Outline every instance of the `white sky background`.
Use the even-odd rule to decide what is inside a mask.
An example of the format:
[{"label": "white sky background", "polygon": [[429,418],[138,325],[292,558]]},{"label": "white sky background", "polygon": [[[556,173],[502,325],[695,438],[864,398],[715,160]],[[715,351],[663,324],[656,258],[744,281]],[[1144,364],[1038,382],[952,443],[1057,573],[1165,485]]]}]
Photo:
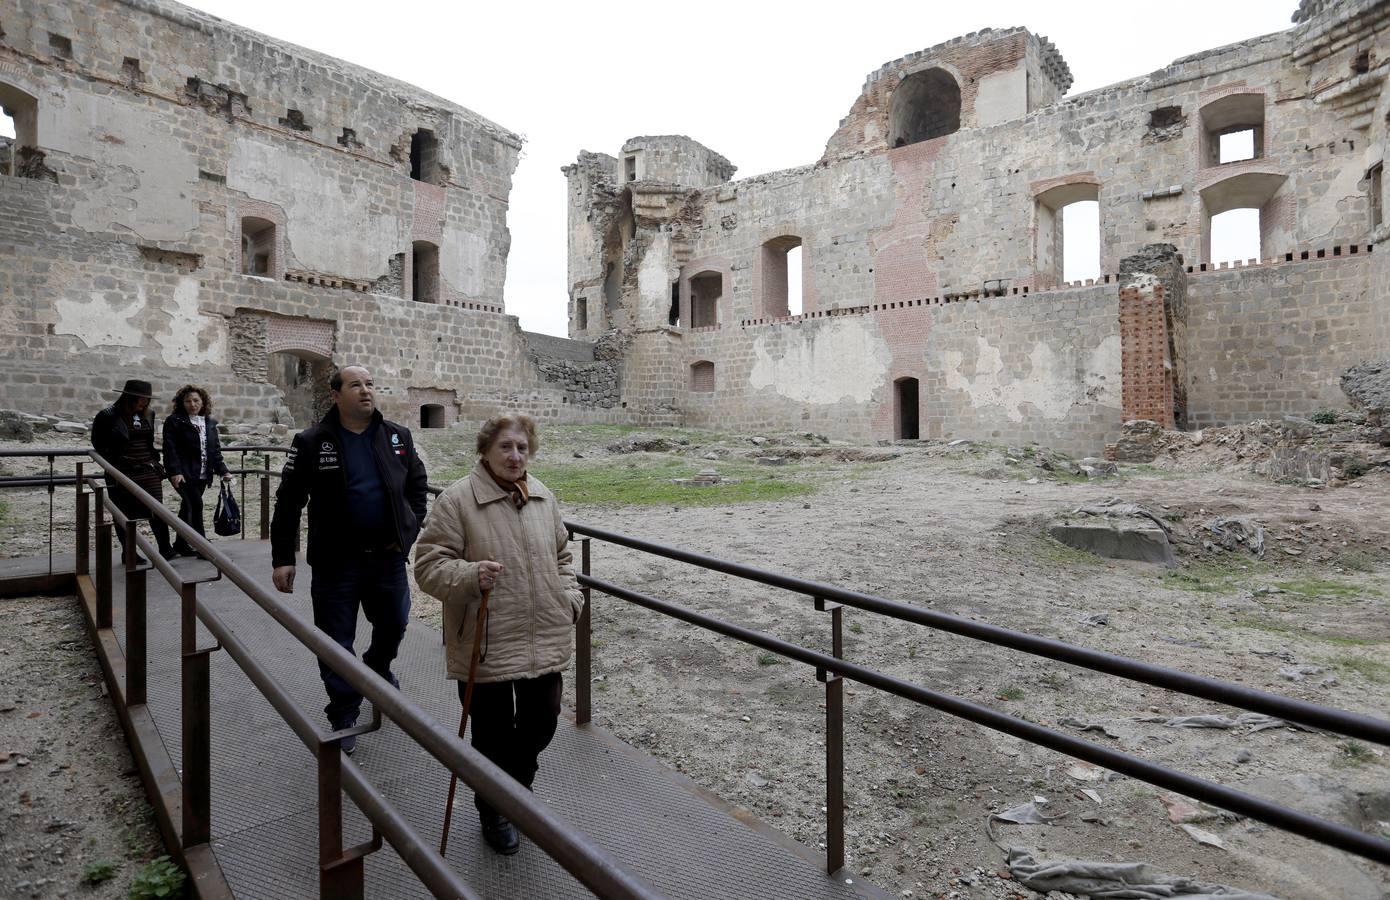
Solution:
[{"label": "white sky background", "polygon": [[687,134],[738,165],[737,178],[813,163],[859,94],[866,76],[886,62],[981,28],[1022,26],[1053,39],[1076,79],[1068,96],[1151,73],[1181,57],[1290,27],[1297,0],[1174,0],[1143,12],[1132,3],[1108,2],[945,4],[891,0],[866,7],[849,2],[821,7],[717,0],[683,4],[434,3],[423,0],[398,5],[332,0],[196,0],[189,4],[235,23],[374,69],[452,100],[528,138],[514,181],[508,221],[512,236],[505,295],[506,308],[529,330],[563,335],[567,332],[566,185],[559,167],[573,162],[581,149],[617,155],[624,140],[637,135]]}]

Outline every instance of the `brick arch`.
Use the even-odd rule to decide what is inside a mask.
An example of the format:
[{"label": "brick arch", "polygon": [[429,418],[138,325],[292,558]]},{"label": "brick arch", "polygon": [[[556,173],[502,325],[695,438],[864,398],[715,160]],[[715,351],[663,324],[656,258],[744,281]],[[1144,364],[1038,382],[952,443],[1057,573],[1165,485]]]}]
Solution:
[{"label": "brick arch", "polygon": [[267,315],[267,353],[288,352],[302,353],[328,360],[332,358],[334,346],[334,333],[335,323],[331,320],[321,320]]},{"label": "brick arch", "polygon": [[717,274],[721,280],[720,293],[717,302],[717,322],[721,325],[734,321],[732,298],[733,292],[731,263],[727,258],[710,256],[691,260],[682,267],[678,283],[678,288],[680,311],[680,321],[683,328],[690,329],[692,321],[692,279]]}]

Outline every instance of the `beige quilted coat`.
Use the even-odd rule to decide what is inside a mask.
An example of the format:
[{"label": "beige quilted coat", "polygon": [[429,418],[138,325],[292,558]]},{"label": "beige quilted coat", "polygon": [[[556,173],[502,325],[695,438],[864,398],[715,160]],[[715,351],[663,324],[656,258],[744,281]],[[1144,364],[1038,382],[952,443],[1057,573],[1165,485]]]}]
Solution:
[{"label": "beige quilted coat", "polygon": [[437,498],[415,545],[414,575],[419,586],[443,604],[448,678],[467,681],[480,599],[477,562],[487,560],[501,562],[504,568],[490,596],[488,618],[477,682],[482,683],[534,677],[565,669],[572,653],[574,624],[582,608],[582,597],[572,566],[567,534],[555,496],[537,479],[527,476],[529,502],[519,510],[479,463],[470,474],[454,483]]}]

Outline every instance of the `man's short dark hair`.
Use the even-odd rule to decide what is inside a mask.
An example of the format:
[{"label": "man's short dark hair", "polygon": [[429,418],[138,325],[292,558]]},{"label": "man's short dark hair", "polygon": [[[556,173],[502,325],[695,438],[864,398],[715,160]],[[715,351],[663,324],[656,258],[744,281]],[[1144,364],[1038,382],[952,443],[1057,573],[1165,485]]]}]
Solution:
[{"label": "man's short dark hair", "polygon": [[365,367],[353,364],[341,367],[334,371],[330,378],[329,383],[330,389],[335,392],[341,391],[343,380],[342,372],[349,368],[362,368],[366,371]]}]

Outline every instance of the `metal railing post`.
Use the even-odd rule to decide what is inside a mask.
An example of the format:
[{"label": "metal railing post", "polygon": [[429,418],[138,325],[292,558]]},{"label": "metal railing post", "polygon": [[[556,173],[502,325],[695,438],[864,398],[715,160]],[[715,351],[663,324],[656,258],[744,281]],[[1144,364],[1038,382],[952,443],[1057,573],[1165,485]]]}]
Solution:
[{"label": "metal railing post", "polygon": [[[827,795],[826,872],[832,875],[844,867],[844,769],[843,746],[843,681],[840,675],[817,667],[817,679],[825,683],[826,697],[826,790]],[[832,655],[837,659],[843,659],[842,621],[843,605],[815,597],[816,611],[830,612],[832,624]]]},{"label": "metal railing post", "polygon": [[84,464],[79,462],[76,466],[76,530],[74,571],[77,576],[87,575],[90,570],[90,519],[89,496],[84,479]]},{"label": "metal railing post", "polygon": [[246,486],[246,450],[241,450],[241,467],[242,473],[240,486],[240,504],[243,511],[243,518],[242,527],[240,531],[240,539],[244,540],[246,536],[246,532],[244,518],[244,512],[246,508],[246,498],[245,494]]},{"label": "metal railing post", "polygon": [[382,846],[382,837],[374,826],[371,841],[345,850],[343,846],[342,811],[342,755],[339,742],[344,733],[338,732],[326,739],[321,739],[317,747],[318,769],[318,789],[320,900],[365,900],[364,864],[366,856]]},{"label": "metal railing post", "polygon": [[53,573],[54,516],[55,503],[54,462],[55,458],[53,454],[47,454],[48,470],[48,482],[47,489],[49,505],[48,526],[48,570],[47,574],[51,577]]},{"label": "metal railing post", "polygon": [[[268,540],[270,535],[270,458],[268,452],[264,458],[264,472],[260,480],[260,540]],[[244,518],[243,520],[243,537],[244,535]]]},{"label": "metal railing post", "polygon": [[112,523],[105,517],[104,487],[98,486],[94,489],[96,545],[96,628],[112,628],[111,598],[112,594],[112,561],[111,557]]},{"label": "metal railing post", "polygon": [[182,791],[182,841],[185,848],[210,842],[211,762],[210,731],[210,654],[214,648],[199,650],[196,646],[196,584],[184,584],[181,589],[181,683]]},{"label": "metal railing post", "polygon": [[[576,626],[576,725],[585,725],[591,721],[592,681],[592,665],[591,588],[581,587],[584,601]],[[580,538],[581,552],[581,572],[586,576],[591,574],[591,538]]]},{"label": "metal railing post", "polygon": [[[146,703],[146,673],[147,643],[146,614],[146,581],[147,569],[128,564],[125,573],[124,586],[126,637],[126,692],[125,701],[127,706]],[[127,548],[134,548],[136,540],[136,522],[128,521],[126,526]]]}]

